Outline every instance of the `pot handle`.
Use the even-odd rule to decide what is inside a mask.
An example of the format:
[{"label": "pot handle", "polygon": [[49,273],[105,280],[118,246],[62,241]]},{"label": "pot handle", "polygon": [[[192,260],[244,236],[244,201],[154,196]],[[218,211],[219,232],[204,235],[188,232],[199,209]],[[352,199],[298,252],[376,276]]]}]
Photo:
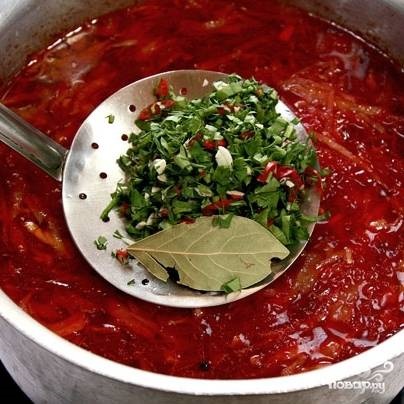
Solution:
[{"label": "pot handle", "polygon": [[62,181],[63,168],[65,160],[67,156],[68,150],[63,147],[24,120],[4,105],[0,104],[0,140],[29,160],[34,163],[49,175],[58,181]]}]

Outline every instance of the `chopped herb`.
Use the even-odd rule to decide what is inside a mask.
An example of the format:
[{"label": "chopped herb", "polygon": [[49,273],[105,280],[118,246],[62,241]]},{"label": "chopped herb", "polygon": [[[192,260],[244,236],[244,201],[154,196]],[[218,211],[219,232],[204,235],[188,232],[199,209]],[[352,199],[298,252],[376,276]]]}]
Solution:
[{"label": "chopped herb", "polygon": [[112,209],[118,209],[120,216],[125,219],[127,233],[134,239],[141,239],[181,222],[192,223],[197,217],[219,215],[214,220],[217,225],[225,227],[230,225],[232,215],[242,216],[255,220],[269,230],[284,244],[291,245],[307,237],[307,221],[299,219],[300,210],[307,186],[311,186],[320,177],[315,169],[316,159],[315,152],[309,143],[303,143],[298,139],[295,127],[297,118],[289,122],[280,116],[275,109],[278,99],[277,92],[253,79],[244,80],[233,74],[227,80],[214,82],[215,91],[200,99],[188,100],[183,96],[174,94],[167,81],[160,81],[155,89],[156,101],[141,111],[136,122],[140,132],[129,136],[130,149],[117,160],[126,178],[118,184],[109,204],[100,215],[106,221]]},{"label": "chopped herb", "polygon": [[106,250],[108,241],[104,236],[99,236],[97,240],[94,241],[94,243],[96,246],[98,250]]},{"label": "chopped herb", "polygon": [[109,124],[113,124],[115,120],[115,116],[111,114],[105,117],[107,118]]},{"label": "chopped herb", "polygon": [[229,228],[231,223],[231,221],[235,214],[231,213],[230,214],[217,216],[213,218],[213,225],[222,228]]},{"label": "chopped herb", "polygon": [[135,279],[133,279],[127,282],[128,287],[129,286],[131,286],[135,285],[136,281],[135,283]]},{"label": "chopped herb", "polygon": [[113,237],[118,239],[122,239],[125,237],[118,231],[120,230],[116,230],[113,234]]},{"label": "chopped herb", "polygon": [[325,167],[320,169],[320,175],[323,177],[329,176],[331,173],[331,169],[329,167]]},{"label": "chopped herb", "polygon": [[226,293],[230,293],[234,292],[239,291],[242,289],[241,286],[240,279],[237,277],[222,285],[222,291]]}]

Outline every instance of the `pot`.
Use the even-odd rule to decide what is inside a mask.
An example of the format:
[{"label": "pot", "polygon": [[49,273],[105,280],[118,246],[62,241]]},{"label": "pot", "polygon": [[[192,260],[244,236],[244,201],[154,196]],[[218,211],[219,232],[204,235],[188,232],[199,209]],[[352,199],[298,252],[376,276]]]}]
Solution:
[{"label": "pot", "polygon": [[[335,403],[389,403],[403,386],[404,374],[404,329],[375,347],[357,356],[333,365],[312,371],[295,375],[263,379],[241,380],[199,380],[162,375],[136,369],[113,362],[77,347],[53,333],[35,321],[0,291],[0,358],[19,386],[34,402],[65,403],[79,402],[90,403],[165,403],[169,402],[190,403],[196,399],[201,403],[269,403],[284,403],[297,401],[301,403],[321,403],[331,401]],[[134,2],[127,0],[110,1],[88,0],[84,2],[80,0],[20,0],[16,2],[0,0],[0,78],[4,81],[22,66],[28,53],[44,46],[51,41],[54,33],[64,31],[79,24],[85,19],[99,15]],[[299,0],[292,2],[350,29],[376,44],[404,65],[404,42],[401,37],[404,18],[404,2],[400,0],[381,0],[370,3],[365,0]]]}]

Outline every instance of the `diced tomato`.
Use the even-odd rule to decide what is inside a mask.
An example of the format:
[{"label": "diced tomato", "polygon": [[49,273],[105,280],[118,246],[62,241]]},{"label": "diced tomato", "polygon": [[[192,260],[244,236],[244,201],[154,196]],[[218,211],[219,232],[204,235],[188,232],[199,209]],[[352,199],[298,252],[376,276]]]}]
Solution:
[{"label": "diced tomato", "polygon": [[168,96],[169,92],[169,83],[166,79],[162,78],[161,78],[157,86],[154,91],[155,96],[160,100]]}]

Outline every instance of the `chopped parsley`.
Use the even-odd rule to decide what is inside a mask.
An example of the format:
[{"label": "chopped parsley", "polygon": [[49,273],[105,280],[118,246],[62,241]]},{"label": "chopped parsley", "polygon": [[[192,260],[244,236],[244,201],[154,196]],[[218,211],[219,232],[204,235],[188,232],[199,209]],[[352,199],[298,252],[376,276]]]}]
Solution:
[{"label": "chopped parsley", "polygon": [[125,175],[125,180],[119,183],[108,206],[103,210],[102,219],[106,218],[112,209],[117,209],[125,220],[127,233],[134,239],[140,239],[181,222],[191,222],[201,216],[218,216],[214,223],[222,227],[230,226],[232,216],[237,215],[253,219],[268,229],[286,246],[308,238],[307,227],[310,221],[299,211],[308,181],[319,175],[315,169],[316,159],[315,152],[310,144],[301,142],[297,137],[295,127],[299,120],[288,122],[274,110],[279,98],[276,91],[252,79],[244,80],[234,74],[225,81],[214,82],[214,91],[202,99],[188,100],[182,96],[174,94],[167,81],[162,78],[155,91],[157,101],[140,112],[136,125],[141,129],[140,133],[132,133],[129,138],[130,149],[117,160]]},{"label": "chopped parsley", "polygon": [[240,279],[237,277],[222,285],[222,291],[226,293],[230,293],[234,292],[239,291],[243,288],[241,286]]},{"label": "chopped parsley", "polygon": [[113,124],[115,120],[115,116],[111,114],[107,116],[106,117],[109,124]]},{"label": "chopped parsley", "polygon": [[99,236],[97,240],[94,241],[94,245],[95,244],[97,249],[100,250],[106,250],[108,241],[104,236]]}]

